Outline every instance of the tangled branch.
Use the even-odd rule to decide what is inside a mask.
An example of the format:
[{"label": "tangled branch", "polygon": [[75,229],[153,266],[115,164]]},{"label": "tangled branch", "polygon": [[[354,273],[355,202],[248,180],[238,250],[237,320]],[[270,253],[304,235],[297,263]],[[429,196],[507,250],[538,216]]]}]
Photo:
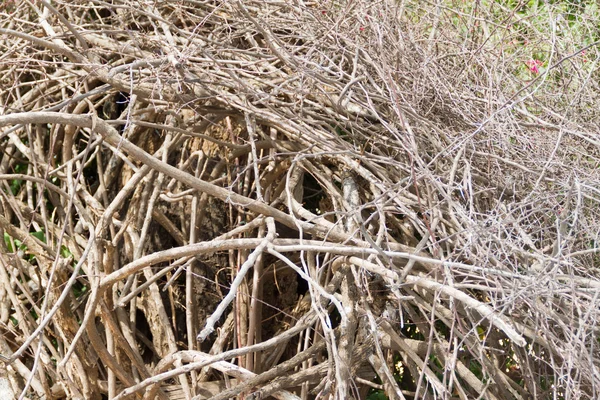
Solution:
[{"label": "tangled branch", "polygon": [[[600,162],[597,135],[597,41],[578,46],[556,27],[549,36],[499,3],[484,7],[389,1],[285,2],[251,1],[40,1],[0,4],[0,231],[4,239],[0,244],[0,371],[9,391],[35,398],[243,398],[365,398],[376,390],[392,398],[597,398],[599,359],[596,336],[599,305],[598,255]],[[547,62],[526,55],[523,39],[535,44]]]}]

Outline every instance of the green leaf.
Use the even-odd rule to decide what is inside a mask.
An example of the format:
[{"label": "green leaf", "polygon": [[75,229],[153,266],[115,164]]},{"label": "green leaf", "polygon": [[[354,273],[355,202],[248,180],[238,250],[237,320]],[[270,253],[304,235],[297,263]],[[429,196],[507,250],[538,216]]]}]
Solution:
[{"label": "green leaf", "polygon": [[61,251],[60,253],[63,258],[68,258],[73,256],[73,255],[67,247],[63,245],[62,247],[61,245]]},{"label": "green leaf", "polygon": [[37,231],[30,234],[39,240],[45,243],[46,243],[46,239],[45,235],[43,231]]},{"label": "green leaf", "polygon": [[7,234],[9,233],[4,232],[4,241],[6,246],[8,250],[8,252],[13,253],[14,251],[14,249],[12,247],[11,239],[10,235]]},{"label": "green leaf", "polygon": [[367,400],[388,400],[388,398],[382,390],[375,390],[367,396]]},{"label": "green leaf", "polygon": [[8,250],[8,252],[13,253],[17,251],[13,248],[12,243],[16,246],[18,250],[22,250],[23,251],[27,250],[27,248],[21,241],[17,239],[13,239],[8,233],[4,232],[4,240]]},{"label": "green leaf", "polygon": [[21,180],[14,179],[10,181],[10,186],[9,184],[10,190],[12,195],[15,196],[18,194],[23,183],[23,181]]}]

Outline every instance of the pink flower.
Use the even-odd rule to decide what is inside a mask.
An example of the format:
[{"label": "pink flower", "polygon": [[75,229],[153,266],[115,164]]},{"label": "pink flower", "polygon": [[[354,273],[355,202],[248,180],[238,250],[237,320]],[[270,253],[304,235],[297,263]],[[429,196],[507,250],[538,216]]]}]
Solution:
[{"label": "pink flower", "polygon": [[539,69],[543,64],[543,61],[534,59],[532,59],[525,62],[531,72],[535,74],[537,74],[540,72]]}]

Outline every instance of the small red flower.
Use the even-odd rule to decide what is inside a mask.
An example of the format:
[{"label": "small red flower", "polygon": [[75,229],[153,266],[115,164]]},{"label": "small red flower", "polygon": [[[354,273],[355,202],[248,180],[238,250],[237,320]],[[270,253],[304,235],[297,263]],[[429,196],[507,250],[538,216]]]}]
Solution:
[{"label": "small red flower", "polygon": [[365,27],[361,26],[359,29],[361,32],[365,30]]},{"label": "small red flower", "polygon": [[526,61],[526,64],[531,72],[535,74],[537,74],[540,72],[539,69],[543,64],[543,61],[534,59]]}]

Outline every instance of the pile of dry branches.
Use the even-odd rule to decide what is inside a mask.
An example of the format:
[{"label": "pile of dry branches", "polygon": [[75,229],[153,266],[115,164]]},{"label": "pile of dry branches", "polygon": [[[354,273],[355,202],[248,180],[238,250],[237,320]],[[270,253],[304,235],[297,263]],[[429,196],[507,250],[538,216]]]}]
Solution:
[{"label": "pile of dry branches", "polygon": [[[597,398],[600,379],[597,333],[600,287],[598,264],[600,153],[593,110],[597,110],[597,72],[574,74],[576,49],[556,47],[552,65],[526,82],[517,78],[522,54],[500,52],[489,39],[500,32],[510,41],[511,10],[474,9],[470,16],[428,3],[365,0],[328,2],[206,1],[32,1],[3,1],[0,12],[0,245],[0,374],[8,380],[13,392],[33,398],[212,398],[364,398],[378,390],[392,398]],[[574,75],[559,94],[551,82]]]}]

